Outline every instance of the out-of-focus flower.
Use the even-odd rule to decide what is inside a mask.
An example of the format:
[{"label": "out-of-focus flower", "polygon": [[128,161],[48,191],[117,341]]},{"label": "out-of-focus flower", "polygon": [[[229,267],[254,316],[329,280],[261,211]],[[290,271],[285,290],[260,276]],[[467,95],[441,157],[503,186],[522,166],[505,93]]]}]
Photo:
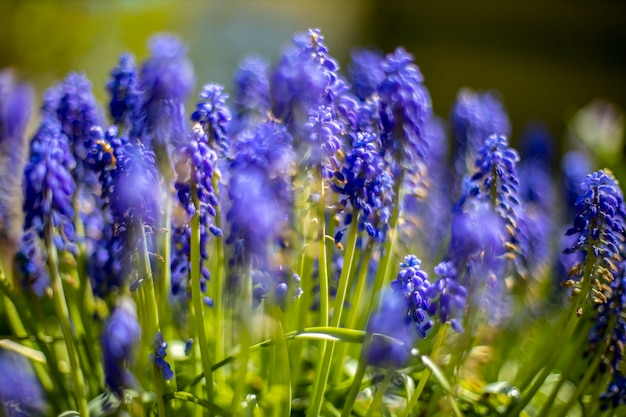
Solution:
[{"label": "out-of-focus flower", "polygon": [[15,174],[23,172],[25,160],[26,147],[25,130],[31,111],[33,99],[33,91],[29,85],[15,82],[12,72],[8,70],[0,71],[0,223],[0,250],[3,254],[2,261],[5,266],[11,265],[9,261],[19,248],[22,232],[23,214],[21,208],[23,198],[21,185],[22,177]]},{"label": "out-of-focus flower", "polygon": [[382,144],[382,148],[391,161],[403,169],[413,172],[414,163],[424,158],[426,144],[423,130],[425,121],[431,116],[432,111],[430,94],[423,84],[423,77],[419,69],[413,62],[413,56],[400,47],[392,54],[387,55],[382,65],[386,77],[378,86],[380,126]]},{"label": "out-of-focus flower", "polygon": [[14,260],[19,280],[24,288],[30,290],[39,297],[43,295],[50,282],[46,262],[45,254],[38,242],[36,233],[31,229],[22,235],[22,242],[19,250],[15,256]]},{"label": "out-of-focus flower", "polygon": [[417,338],[417,334],[410,327],[405,325],[406,309],[403,295],[387,288],[383,293],[380,304],[380,308],[372,313],[368,319],[367,332],[372,335],[371,341],[365,345],[367,363],[374,366],[398,368],[404,366],[411,357],[412,348]]},{"label": "out-of-focus flower", "polygon": [[294,139],[296,150],[300,152],[300,138],[308,133],[302,129],[308,119],[311,111],[315,111],[322,105],[334,108],[339,114],[339,98],[349,90],[347,84],[338,73],[339,67],[337,61],[330,56],[322,35],[319,29],[311,29],[306,33],[299,33],[294,36],[292,45],[284,51],[279,62],[270,75],[270,87],[273,115],[285,123]]},{"label": "out-of-focus flower", "polygon": [[495,92],[475,92],[464,87],[459,92],[451,111],[450,120],[452,131],[458,147],[456,168],[459,175],[463,175],[471,167],[478,151],[482,148],[486,138],[493,134],[504,135],[509,135],[511,130],[508,115],[501,100]]},{"label": "out-of-focus flower", "polygon": [[360,50],[356,50],[351,52],[351,63],[348,69],[349,77],[352,83],[353,89],[360,100],[364,101],[377,91],[377,87],[385,77],[385,73],[383,67],[384,56],[380,52],[364,49]]},{"label": "out-of-focus flower", "polygon": [[150,38],[149,45],[151,56],[143,63],[140,73],[140,81],[141,97],[139,111],[130,134],[130,139],[140,138],[146,149],[154,151],[159,162],[159,168],[164,175],[169,173],[171,169],[169,158],[172,148],[177,148],[184,140],[186,131],[185,124],[184,103],[194,88],[195,78],[193,67],[187,56],[187,48],[176,35],[160,34]]},{"label": "out-of-focus flower", "polygon": [[111,390],[121,396],[123,388],[132,388],[136,386],[136,381],[129,368],[133,365],[137,348],[141,334],[141,328],[138,322],[135,305],[130,298],[122,298],[104,324],[100,340],[104,362],[105,382]]},{"label": "out-of-focus flower", "polygon": [[13,352],[4,349],[0,349],[0,370],[3,376],[0,380],[0,415],[7,417],[26,417],[36,415],[48,415],[49,411],[44,391],[39,382],[35,374],[29,361],[22,356]]},{"label": "out-of-focus flower", "polygon": [[[242,137],[236,144],[234,158],[230,164],[231,174],[230,186],[228,190],[231,203],[226,218],[231,227],[227,242],[232,247],[231,265],[261,271],[265,273],[277,270],[280,266],[275,257],[283,247],[283,234],[290,226],[292,220],[293,192],[291,182],[294,156],[291,136],[283,125],[272,122],[266,122],[256,127],[250,136]],[[235,273],[231,275],[229,284],[234,291],[238,288],[241,277]],[[264,274],[256,274],[258,278]],[[252,287],[257,284],[253,280]]]},{"label": "out-of-focus flower", "polygon": [[106,86],[108,92],[110,96],[109,111],[114,123],[124,131],[131,126],[131,119],[137,115],[138,107],[140,100],[139,81],[133,55],[129,54],[122,54],[119,59],[118,65],[109,73],[111,77]]},{"label": "out-of-focus flower", "polygon": [[269,72],[269,63],[264,59],[257,56],[248,56],[239,65],[234,76],[234,84],[232,109],[233,119],[228,129],[231,134],[236,134],[249,128],[252,128],[267,118],[271,110],[270,95]]}]

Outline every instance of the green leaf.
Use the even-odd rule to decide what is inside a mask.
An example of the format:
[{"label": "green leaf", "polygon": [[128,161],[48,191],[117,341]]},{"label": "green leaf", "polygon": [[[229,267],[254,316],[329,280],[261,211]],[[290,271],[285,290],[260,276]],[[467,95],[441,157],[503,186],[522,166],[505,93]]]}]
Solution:
[{"label": "green leaf", "polygon": [[425,355],[421,357],[422,362],[425,366],[431,370],[432,374],[446,392],[451,393],[452,391],[451,386],[449,382],[441,370],[432,360],[432,359]]},{"label": "green leaf", "polygon": [[231,415],[228,411],[224,410],[220,407],[206,400],[200,398],[190,393],[182,391],[175,392],[165,393],[163,397],[166,402],[174,399],[178,399],[184,401],[193,403],[201,406],[209,410],[219,416],[227,417],[231,417]]}]

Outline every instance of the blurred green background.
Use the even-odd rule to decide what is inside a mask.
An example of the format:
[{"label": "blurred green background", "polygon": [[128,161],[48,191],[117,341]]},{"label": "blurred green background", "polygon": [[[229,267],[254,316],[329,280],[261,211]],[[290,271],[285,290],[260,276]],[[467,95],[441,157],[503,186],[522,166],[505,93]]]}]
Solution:
[{"label": "blurred green background", "polygon": [[43,90],[73,70],[83,70],[94,83],[94,91],[101,102],[105,102],[104,84],[120,52],[131,51],[141,60],[146,56],[146,39],[156,31],[176,32],[188,43],[197,74],[198,90],[206,82],[222,82],[230,89],[231,77],[238,61],[246,54],[256,52],[275,62],[281,49],[295,32],[314,27],[321,28],[331,52],[345,68],[348,62],[350,49],[359,46],[371,46],[388,52],[401,45],[414,54],[431,92],[436,113],[446,118],[457,91],[464,86],[478,90],[495,89],[501,93],[513,123],[513,141],[528,121],[544,121],[556,139],[563,138],[567,120],[580,108],[599,96],[626,109],[626,1],[443,1],[435,2],[378,0],[262,1],[121,0],[101,1],[34,1],[0,0],[0,67],[14,67],[21,78],[35,84],[40,97]]}]

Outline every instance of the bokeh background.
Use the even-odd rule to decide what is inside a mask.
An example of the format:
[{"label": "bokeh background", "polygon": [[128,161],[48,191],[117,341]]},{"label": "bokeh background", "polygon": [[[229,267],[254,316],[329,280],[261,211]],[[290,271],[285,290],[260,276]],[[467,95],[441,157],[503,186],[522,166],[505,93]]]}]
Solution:
[{"label": "bokeh background", "polygon": [[32,82],[40,98],[44,89],[63,78],[71,70],[83,70],[94,83],[94,91],[101,103],[105,102],[104,84],[121,51],[131,51],[140,62],[146,55],[146,41],[152,33],[165,31],[177,33],[188,43],[197,74],[198,92],[205,82],[220,82],[230,88],[232,74],[239,60],[248,53],[258,53],[275,62],[281,50],[294,33],[312,27],[321,28],[331,52],[345,68],[352,48],[367,46],[389,52],[399,45],[413,53],[425,77],[425,82],[432,95],[435,113],[446,118],[458,90],[465,86],[478,90],[494,89],[500,93],[511,117],[513,128],[513,143],[529,121],[544,122],[563,151],[568,122],[578,109],[599,98],[615,104],[615,109],[626,109],[626,2],[601,0],[587,1],[459,1],[322,0],[314,1],[292,0],[261,1],[253,0],[210,1],[186,0],[34,1],[0,0],[0,68],[13,67],[21,79]]}]

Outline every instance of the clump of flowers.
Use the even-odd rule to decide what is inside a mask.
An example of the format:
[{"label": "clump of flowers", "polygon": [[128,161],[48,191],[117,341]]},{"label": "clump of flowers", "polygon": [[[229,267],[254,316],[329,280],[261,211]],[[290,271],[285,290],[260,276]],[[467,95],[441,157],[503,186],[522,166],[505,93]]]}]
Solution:
[{"label": "clump of flowers", "polygon": [[[582,151],[563,156],[563,182],[553,181],[554,147],[545,131],[535,130],[516,137],[498,94],[460,90],[447,123],[434,114],[423,75],[409,52],[401,47],[390,53],[357,50],[344,77],[319,28],[296,34],[275,64],[255,55],[240,62],[231,86],[204,83],[195,109],[188,114],[184,104],[195,88],[195,73],[184,42],[172,34],[151,37],[148,58],[136,66],[130,53],[121,55],[107,82],[109,122],[104,119],[86,75],[73,72],[44,95],[41,118],[30,143],[24,138],[33,93],[7,72],[0,72],[0,365],[0,415],[281,415],[390,415],[547,416],[625,414],[626,272],[626,209],[617,176],[606,168],[589,174],[595,162]],[[571,221],[559,259],[556,229]]]}]

